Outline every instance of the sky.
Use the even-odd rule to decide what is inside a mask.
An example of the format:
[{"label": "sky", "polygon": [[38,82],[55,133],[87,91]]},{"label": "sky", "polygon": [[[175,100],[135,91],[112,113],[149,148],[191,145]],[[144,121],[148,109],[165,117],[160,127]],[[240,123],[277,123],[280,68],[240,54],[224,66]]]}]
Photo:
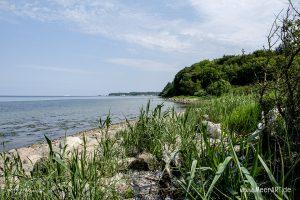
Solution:
[{"label": "sky", "polygon": [[149,0],[145,1],[137,0],[0,0],[0,95],[103,95],[113,92],[146,91],[161,91],[167,82],[172,81],[177,71],[203,59],[211,59],[230,54],[240,54],[243,48],[247,54],[257,49],[261,49],[266,42],[266,37],[276,14],[287,7],[287,0]]}]

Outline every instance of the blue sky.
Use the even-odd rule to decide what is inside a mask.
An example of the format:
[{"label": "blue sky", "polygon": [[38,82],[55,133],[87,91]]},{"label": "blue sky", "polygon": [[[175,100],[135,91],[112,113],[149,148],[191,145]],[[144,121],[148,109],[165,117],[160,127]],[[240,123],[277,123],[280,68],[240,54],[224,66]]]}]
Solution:
[{"label": "blue sky", "polygon": [[267,34],[275,15],[283,8],[287,7],[287,0],[152,0],[146,1],[132,0],[9,0],[0,0],[0,95],[91,95],[106,94],[110,92],[145,91],[160,91],[168,81],[172,80],[177,71],[202,59],[210,59],[227,54],[240,53],[242,48],[249,52],[262,47],[265,43]]}]

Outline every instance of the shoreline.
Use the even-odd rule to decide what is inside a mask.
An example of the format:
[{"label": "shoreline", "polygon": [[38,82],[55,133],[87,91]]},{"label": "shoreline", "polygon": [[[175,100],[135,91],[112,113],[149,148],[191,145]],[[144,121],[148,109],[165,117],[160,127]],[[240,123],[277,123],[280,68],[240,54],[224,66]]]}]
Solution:
[{"label": "shoreline", "polygon": [[[72,137],[78,137],[82,138],[83,136],[88,137],[94,137],[100,133],[100,129],[101,128],[97,127],[95,128],[91,128],[80,131],[75,131],[75,132],[68,135],[59,136],[59,137],[52,140],[51,139],[52,144],[57,145],[62,142],[65,138]],[[0,153],[9,153],[9,154],[16,151],[21,150],[33,148],[33,149],[40,148],[45,146],[49,147],[48,146],[47,142],[45,137],[43,140],[35,142],[36,143],[25,145],[20,147],[14,148],[7,150],[3,149]],[[177,111],[177,113],[179,113],[184,112],[185,108],[186,105],[194,103],[198,99],[190,99],[183,97],[173,97],[169,98],[164,98],[164,100],[180,104],[184,107],[183,111]],[[118,122],[111,124],[109,128],[109,132],[116,132],[127,126],[127,123],[125,119]],[[131,123],[133,123],[138,120],[138,116],[128,120],[130,124]]]},{"label": "shoreline", "polygon": [[[114,101],[113,104],[108,101],[100,101],[100,104],[79,102],[79,106],[84,108],[75,109],[74,106],[67,107],[67,109],[60,110],[61,103],[48,103],[44,106],[44,102],[37,104],[37,109],[35,109],[28,114],[26,114],[27,110],[26,108],[27,104],[18,105],[18,101],[13,101],[12,106],[15,110],[13,114],[9,114],[8,110],[1,115],[0,117],[4,119],[0,129],[0,137],[1,143],[0,152],[7,152],[13,149],[17,149],[25,147],[29,147],[38,144],[45,143],[45,135],[51,139],[56,140],[64,138],[66,136],[79,135],[83,132],[94,130],[98,127],[97,121],[100,116],[104,117],[105,113],[107,113],[108,107],[112,105],[117,107],[114,112],[116,113],[112,121],[115,124],[125,123],[124,112],[129,119],[130,120],[135,120],[139,115],[139,108],[145,106],[148,100],[156,104],[162,104],[172,107],[178,107],[175,103],[163,98],[159,97],[153,99],[149,99],[145,96],[149,100],[143,98],[135,100],[127,100],[130,102],[128,111],[126,107],[127,99],[120,100],[122,103],[119,109],[119,100]],[[50,114],[46,114],[48,108],[52,108],[53,105],[53,109]],[[78,109],[86,109],[87,111],[82,114]],[[30,102],[30,106],[35,107],[35,103]],[[100,110],[95,114],[96,107],[99,107]],[[138,104],[130,103],[137,101]],[[73,118],[72,114],[77,114]],[[150,104],[153,108],[153,103]],[[4,105],[0,105],[1,108]]]},{"label": "shoreline", "polygon": [[[99,127],[75,132],[73,134],[61,136],[55,139],[51,140],[52,145],[54,152],[62,152],[63,146],[67,145],[67,154],[71,154],[75,149],[80,153],[83,148],[83,136],[86,140],[87,153],[93,153],[94,148],[99,145],[99,140],[101,140],[103,133]],[[49,155],[49,147],[45,137],[44,140],[31,144],[16,148],[11,149],[0,152],[0,154],[9,156],[10,157],[14,156],[19,155],[23,166],[25,170],[25,172],[29,174],[32,170],[35,164],[40,160]],[[109,126],[108,133],[109,137],[113,137],[118,132],[127,128],[127,122],[125,119]],[[190,101],[173,101],[184,106],[191,103]],[[138,120],[138,116],[127,121],[131,124],[133,124]],[[176,112],[179,114],[183,113],[185,109]],[[3,163],[3,159],[0,159],[0,168]],[[172,101],[170,97],[167,101]],[[0,183],[2,182],[0,179]]]},{"label": "shoreline", "polygon": [[[54,139],[50,141],[54,143],[61,142],[64,138],[71,137],[81,137],[86,136],[84,137],[92,136],[96,133],[100,133],[100,129],[99,127],[97,128],[93,128],[87,129],[80,131],[74,133],[69,135],[63,136],[61,136],[55,139]],[[109,128],[109,131],[113,131],[111,130],[118,131],[115,129],[118,129],[124,126],[125,128],[127,123],[126,120],[122,120],[122,121],[111,124]],[[32,147],[40,145],[44,145],[45,144],[47,145],[46,139],[43,139],[45,140],[33,144],[18,148],[13,148],[15,149],[19,149],[23,148]],[[136,121],[137,119],[138,118],[134,118],[134,119],[127,120],[131,123]],[[8,152],[10,151],[14,149],[12,149],[7,151],[5,152]]]},{"label": "shoreline", "polygon": [[[79,137],[84,136],[82,135],[86,133],[91,134],[91,132],[96,132],[100,130],[100,128],[99,127],[93,128],[91,126],[91,128],[80,130],[82,131],[75,131],[72,133],[67,135],[63,135],[53,139],[50,140],[53,142],[58,142],[62,140],[66,137],[75,137],[73,136]],[[45,137],[43,140],[38,141],[31,144],[27,144],[23,146],[18,147],[10,149],[2,149],[0,152],[1,153],[7,153],[11,151],[19,149],[32,147],[42,145],[47,144]],[[120,126],[127,123],[125,119],[118,122],[112,123],[110,126],[110,128]],[[132,122],[137,120],[137,117],[130,119],[127,121]]]},{"label": "shoreline", "polygon": [[[83,148],[83,136],[86,140],[86,146],[88,154],[93,153],[95,148],[99,145],[98,141],[102,139],[103,133],[100,128],[93,128],[82,131],[78,132],[72,135],[59,137],[59,138],[51,140],[52,145],[54,152],[60,152],[63,150],[63,146],[66,145],[66,151],[67,155],[71,155],[74,150],[78,150],[79,153]],[[10,157],[19,155],[23,166],[26,173],[28,174],[32,171],[35,164],[40,160],[49,155],[50,151],[46,139],[43,141],[30,145],[1,152],[2,155],[5,155]],[[118,132],[125,129],[127,127],[127,123],[125,120],[120,122],[110,125],[108,132],[109,137],[114,136]],[[137,120],[137,118],[129,120],[129,123],[135,123]],[[3,159],[0,159],[0,168],[3,164]],[[0,184],[2,181],[0,179]]]},{"label": "shoreline", "polygon": [[181,104],[185,106],[187,105],[196,103],[199,99],[196,97],[191,98],[187,97],[182,97],[178,96],[180,97],[174,97],[166,98],[166,100],[176,103]]}]

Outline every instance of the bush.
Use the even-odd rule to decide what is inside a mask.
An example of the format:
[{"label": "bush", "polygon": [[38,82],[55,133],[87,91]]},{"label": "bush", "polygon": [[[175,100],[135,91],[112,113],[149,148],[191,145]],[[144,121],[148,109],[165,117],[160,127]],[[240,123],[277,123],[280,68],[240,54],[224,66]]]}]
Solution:
[{"label": "bush", "polygon": [[200,89],[194,93],[194,96],[202,97],[207,95],[207,92],[205,90],[201,89]]},{"label": "bush", "polygon": [[258,92],[258,86],[260,85],[248,85],[244,86],[236,86],[232,87],[230,93],[232,93],[234,95],[254,95],[252,94],[256,95]]},{"label": "bush", "polygon": [[215,82],[209,85],[207,89],[207,93],[210,93],[208,94],[219,96],[225,93],[229,92],[229,91],[231,87],[230,83],[227,81],[221,79],[221,80]]}]

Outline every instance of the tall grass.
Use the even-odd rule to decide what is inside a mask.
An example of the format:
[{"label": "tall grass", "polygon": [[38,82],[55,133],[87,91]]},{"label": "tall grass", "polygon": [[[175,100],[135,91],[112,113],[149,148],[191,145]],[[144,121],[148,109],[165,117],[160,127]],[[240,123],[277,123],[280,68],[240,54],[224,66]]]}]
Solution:
[{"label": "tall grass", "polygon": [[116,190],[114,181],[107,181],[105,177],[111,177],[117,173],[117,158],[121,156],[119,151],[115,144],[115,139],[109,138],[107,134],[110,119],[109,116],[105,122],[106,126],[102,132],[103,136],[98,142],[99,144],[92,154],[87,154],[86,140],[84,136],[84,146],[82,151],[74,150],[70,156],[65,155],[65,148],[58,152],[54,152],[51,141],[46,137],[50,151],[49,155],[35,164],[31,174],[26,174],[22,167],[22,161],[18,155],[9,156],[5,153],[1,153],[1,157],[4,161],[4,167],[3,171],[4,175],[4,187],[0,188],[0,195],[1,199],[119,199],[123,196]]},{"label": "tall grass", "polygon": [[257,129],[257,124],[261,117],[261,110],[258,104],[256,103],[249,103],[247,104],[239,105],[228,114],[223,122],[224,127],[228,128],[230,132],[232,132],[240,134],[245,134],[253,132]]},{"label": "tall grass", "polygon": [[[182,165],[175,170],[182,172],[183,179],[178,180],[181,186],[182,193],[189,199],[292,199],[296,176],[290,176],[288,181],[282,181],[286,175],[286,170],[291,164],[291,158],[287,156],[276,157],[273,151],[268,154],[262,151],[262,147],[261,138],[256,139],[250,134],[257,129],[257,125],[261,120],[260,109],[253,95],[239,96],[228,95],[218,98],[204,99],[198,103],[188,108],[184,114],[178,114],[171,110],[167,112],[162,112],[160,108],[152,112],[142,111],[139,119],[135,126],[132,126],[120,134],[124,136],[123,144],[128,154],[135,152],[137,154],[143,151],[149,152],[156,156],[158,159],[162,159],[164,144],[179,150],[182,160]],[[201,121],[208,118],[214,122],[222,124],[223,134],[221,140],[212,141]],[[287,154],[291,153],[287,147],[289,142],[287,138],[283,138],[288,135],[281,132],[273,133],[277,135],[281,135],[283,141],[281,148]],[[273,189],[277,187],[277,191],[261,192],[264,188]],[[282,188],[290,188],[291,192],[282,192]],[[296,152],[293,162],[299,158],[299,154]],[[272,170],[279,167],[282,170]],[[289,163],[285,167],[285,162]]]}]

